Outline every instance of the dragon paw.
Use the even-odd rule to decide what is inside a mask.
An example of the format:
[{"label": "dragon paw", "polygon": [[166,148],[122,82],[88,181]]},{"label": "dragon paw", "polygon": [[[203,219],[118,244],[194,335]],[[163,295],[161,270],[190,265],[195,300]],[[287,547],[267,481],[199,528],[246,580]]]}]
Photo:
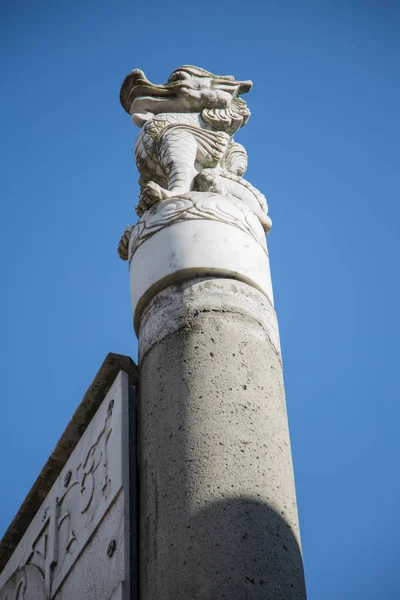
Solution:
[{"label": "dragon paw", "polygon": [[118,247],[118,253],[119,257],[123,260],[128,260],[129,241],[133,229],[133,225],[128,225],[125,229],[125,230],[120,240]]},{"label": "dragon paw", "polygon": [[150,180],[145,186],[141,188],[141,190],[139,198],[139,202],[137,206],[136,211],[140,218],[146,210],[148,210],[152,206],[174,195],[173,193],[167,190],[156,183]]}]

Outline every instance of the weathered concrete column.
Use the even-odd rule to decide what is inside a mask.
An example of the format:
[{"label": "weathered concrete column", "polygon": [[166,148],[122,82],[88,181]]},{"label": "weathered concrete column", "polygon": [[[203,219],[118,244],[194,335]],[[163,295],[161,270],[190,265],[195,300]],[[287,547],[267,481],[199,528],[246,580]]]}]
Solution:
[{"label": "weathered concrete column", "polygon": [[251,83],[212,75],[204,70],[185,66],[174,72],[165,86],[153,86],[138,69],[128,76],[121,89],[121,102],[141,129],[135,150],[142,186],[138,209],[141,218],[136,226],[127,228],[119,247],[121,257],[130,260],[131,293],[135,327],[139,340],[139,412],[138,416],[140,499],[139,530],[140,600],[306,599],[277,322],[274,309],[265,236],[271,225],[264,196],[242,178],[248,161],[244,148],[232,140],[232,135],[250,116],[245,102],[237,97],[250,89]]}]

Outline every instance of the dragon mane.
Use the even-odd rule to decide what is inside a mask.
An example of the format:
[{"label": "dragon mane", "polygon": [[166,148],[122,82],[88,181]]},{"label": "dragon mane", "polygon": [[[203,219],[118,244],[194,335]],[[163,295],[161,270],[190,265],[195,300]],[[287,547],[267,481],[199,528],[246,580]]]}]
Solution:
[{"label": "dragon mane", "polygon": [[204,108],[201,113],[202,119],[214,129],[220,131],[224,131],[232,135],[240,128],[246,124],[251,114],[245,101],[238,97],[234,97],[230,106],[223,108]]}]

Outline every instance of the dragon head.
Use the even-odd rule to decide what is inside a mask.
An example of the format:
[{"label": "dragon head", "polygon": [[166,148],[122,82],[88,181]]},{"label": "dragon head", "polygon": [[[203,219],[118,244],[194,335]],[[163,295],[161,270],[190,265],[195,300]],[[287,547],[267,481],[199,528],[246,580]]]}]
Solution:
[{"label": "dragon head", "polygon": [[132,116],[133,122],[140,127],[155,114],[173,112],[199,112],[204,120],[214,129],[223,130],[232,133],[247,122],[250,113],[245,102],[238,96],[249,91],[252,86],[252,81],[236,81],[233,76],[217,76],[206,70],[195,66],[184,65],[173,71],[165,85],[152,84],[146,77],[143,71],[136,69],[126,77],[121,87],[120,98],[122,106]]}]

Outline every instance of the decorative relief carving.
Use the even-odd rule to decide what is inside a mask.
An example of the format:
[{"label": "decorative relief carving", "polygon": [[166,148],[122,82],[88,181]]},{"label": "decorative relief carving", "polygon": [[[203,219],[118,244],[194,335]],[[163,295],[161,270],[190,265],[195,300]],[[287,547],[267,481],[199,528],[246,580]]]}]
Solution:
[{"label": "decorative relief carving", "polygon": [[195,189],[204,192],[214,192],[234,202],[239,200],[245,204],[258,218],[266,234],[268,233],[272,225],[272,221],[268,215],[268,206],[265,196],[258,190],[242,177],[221,168],[216,169],[206,169],[200,172],[195,181]]},{"label": "decorative relief carving", "polygon": [[95,437],[91,436],[88,450],[84,453],[81,461],[74,467],[68,466],[72,471],[72,476],[68,485],[64,492],[57,500],[56,532],[57,540],[57,555],[54,560],[52,594],[58,588],[70,568],[82,546],[87,540],[87,530],[94,519],[101,503],[102,499],[107,500],[110,493],[110,479],[108,473],[108,445],[112,431],[112,411],[107,411],[101,430],[95,433]]},{"label": "decorative relief carving", "polygon": [[[44,525],[39,534],[32,544],[32,551],[27,561],[28,564],[38,567],[42,573],[46,574],[48,571],[49,541],[50,521],[50,511],[49,507],[45,509],[42,519]],[[46,587],[47,593],[49,590],[48,585]]]},{"label": "decorative relief carving", "polygon": [[[110,475],[110,460],[119,462],[121,458],[121,409],[119,376],[80,440],[38,514],[27,533],[28,539],[22,538],[22,546],[17,559],[19,564],[26,564],[10,578],[0,592],[0,600],[39,600],[53,598],[61,584],[122,486],[121,469],[113,467],[113,479]],[[30,593],[31,586],[37,595]],[[39,587],[39,575],[41,583]]]},{"label": "decorative relief carving", "polygon": [[6,583],[0,592],[0,600],[48,600],[48,596],[46,592],[44,578],[42,572],[36,567],[32,565],[26,565],[15,572]]},{"label": "decorative relief carving", "polygon": [[129,259],[141,244],[152,235],[163,228],[183,221],[196,220],[223,221],[253,236],[266,252],[264,231],[258,219],[245,203],[235,198],[228,199],[216,194],[195,192],[191,192],[177,197],[162,201],[145,212],[137,224],[133,227],[130,238],[129,253]]},{"label": "decorative relief carving", "polygon": [[[251,81],[237,81],[231,76],[218,76],[198,67],[184,65],[173,72],[165,85],[156,85],[150,82],[141,70],[136,69],[127,76],[121,88],[121,103],[136,125],[141,128],[135,147],[136,164],[140,173],[139,183],[141,187],[137,212],[141,218],[150,210],[153,217],[157,212],[157,205],[171,198],[182,198],[192,191],[217,193],[236,205],[238,200],[246,204],[260,221],[265,233],[269,231],[271,224],[265,197],[242,177],[247,168],[247,155],[244,148],[233,140],[233,134],[247,122],[250,112],[241,96],[252,88]],[[122,236],[118,251],[121,258],[128,260],[128,241],[133,229],[129,225]],[[187,213],[188,218],[192,218],[198,208],[193,205],[192,211]],[[137,237],[137,230],[132,234]],[[232,224],[229,216],[227,222]],[[141,224],[138,229],[144,230]]]}]

